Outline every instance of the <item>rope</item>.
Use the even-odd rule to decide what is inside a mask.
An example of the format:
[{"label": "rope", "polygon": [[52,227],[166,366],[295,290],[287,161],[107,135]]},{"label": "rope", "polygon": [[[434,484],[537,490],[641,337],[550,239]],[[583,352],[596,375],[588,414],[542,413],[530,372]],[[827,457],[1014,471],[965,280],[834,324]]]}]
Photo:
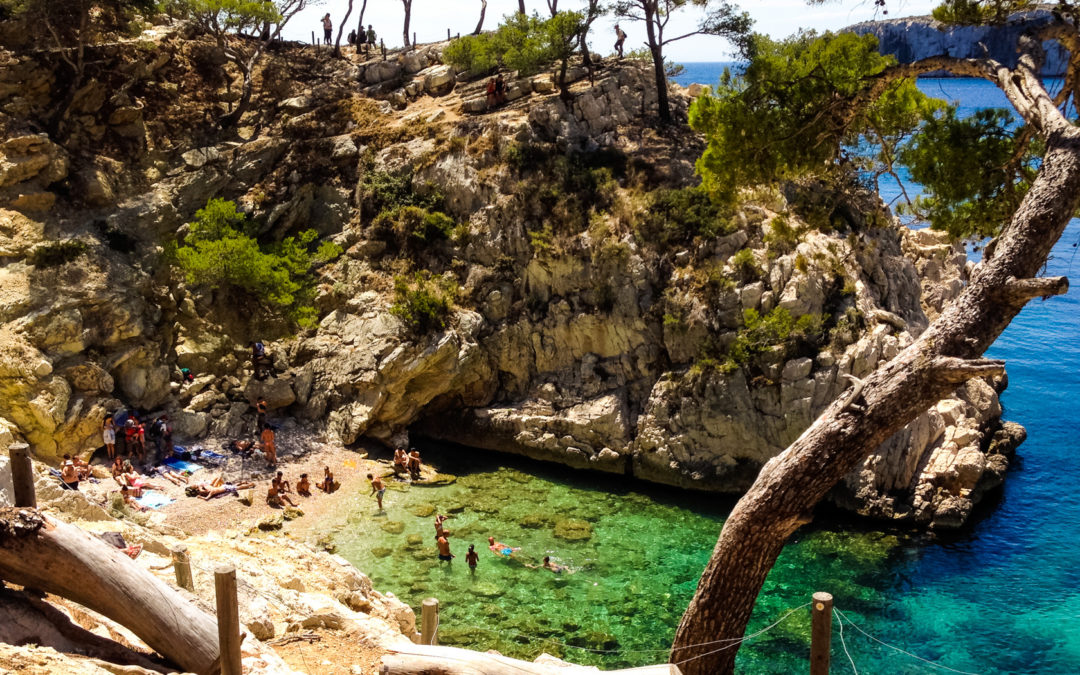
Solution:
[{"label": "rope", "polygon": [[838,613],[836,617],[839,628],[839,635],[844,652],[847,657],[855,675],[858,675],[858,671],[855,665],[853,658],[848,650],[844,636],[843,627],[844,629],[844,623]]},{"label": "rope", "polygon": [[[772,624],[752,634],[741,638],[733,639],[733,643],[715,650],[677,662],[673,664],[677,666],[724,651],[733,647],[739,646],[743,642],[751,640],[769,631],[785,621],[791,615],[809,606],[812,603],[808,602],[799,607],[795,608],[791,610],[778,620]],[[704,644],[713,644],[725,641],[722,640]],[[684,648],[690,648],[690,646]]]},{"label": "rope", "polygon": [[862,629],[852,621],[840,610],[834,608],[836,613],[850,624],[854,628],[868,638],[882,645],[925,663],[933,667],[962,675],[978,675],[980,674],[960,670],[949,667],[924,658],[900,648],[885,642],[871,635]]}]

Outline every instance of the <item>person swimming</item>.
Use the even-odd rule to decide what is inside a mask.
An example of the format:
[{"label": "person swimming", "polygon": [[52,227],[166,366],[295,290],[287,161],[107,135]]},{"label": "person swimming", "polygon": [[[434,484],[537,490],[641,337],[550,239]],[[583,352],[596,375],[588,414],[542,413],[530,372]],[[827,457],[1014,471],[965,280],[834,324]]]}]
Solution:
[{"label": "person swimming", "polygon": [[498,555],[502,555],[510,558],[514,552],[521,550],[520,547],[511,547],[501,542],[495,541],[494,537],[489,537],[489,549],[494,553]]}]

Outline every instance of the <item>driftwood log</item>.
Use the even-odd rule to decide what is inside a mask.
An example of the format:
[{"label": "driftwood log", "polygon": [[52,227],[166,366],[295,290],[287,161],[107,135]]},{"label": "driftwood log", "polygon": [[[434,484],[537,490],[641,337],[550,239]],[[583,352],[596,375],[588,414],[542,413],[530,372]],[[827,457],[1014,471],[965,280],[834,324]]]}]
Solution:
[{"label": "driftwood log", "polygon": [[[576,675],[594,674],[598,671],[592,667],[576,666],[566,667],[527,662],[503,656],[450,647],[418,645],[405,648],[391,648],[390,653],[382,657],[381,675]],[[665,664],[606,672],[622,675],[682,675],[676,665]]]},{"label": "driftwood log", "polygon": [[0,508],[0,579],[64,597],[99,613],[128,628],[153,649],[185,670],[200,675],[216,675],[219,669],[216,619],[201,610],[114,547],[78,528],[26,508]]}]

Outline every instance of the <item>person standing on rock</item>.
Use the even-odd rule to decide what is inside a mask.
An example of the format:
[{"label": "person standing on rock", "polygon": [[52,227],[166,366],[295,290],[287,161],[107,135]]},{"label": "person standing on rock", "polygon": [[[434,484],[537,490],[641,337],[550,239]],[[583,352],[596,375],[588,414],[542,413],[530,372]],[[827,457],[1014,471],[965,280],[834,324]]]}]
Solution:
[{"label": "person standing on rock", "polygon": [[103,439],[109,460],[114,460],[116,456],[115,446],[116,436],[115,423],[112,415],[107,415],[103,422]]},{"label": "person standing on rock", "polygon": [[260,381],[265,379],[267,374],[272,374],[272,361],[262,342],[255,341],[249,343],[252,353],[252,359],[253,375],[255,379]]},{"label": "person standing on rock", "polygon": [[454,557],[451,552],[447,538],[444,536],[437,537],[438,559],[441,561],[451,562]]},{"label": "person standing on rock", "polygon": [[257,422],[257,428],[262,430],[266,425],[267,419],[268,405],[264,397],[260,397],[257,402],[256,406]]},{"label": "person standing on rock", "polygon": [[322,24],[324,31],[324,44],[329,45],[332,40],[332,30],[333,26],[330,13],[326,13],[322,20]]},{"label": "person standing on rock", "polygon": [[367,477],[372,487],[372,495],[376,496],[379,511],[383,511],[383,497],[386,489],[381,477],[377,477],[368,472]]},{"label": "person standing on rock", "polygon": [[614,29],[615,30],[617,39],[614,47],[618,54],[618,58],[622,59],[624,55],[623,50],[623,46],[627,35],[621,28],[619,24],[615,24]]},{"label": "person standing on rock", "polygon": [[272,466],[276,466],[277,460],[275,434],[272,428],[268,425],[264,425],[260,435],[261,448],[268,464]]},{"label": "person standing on rock", "polygon": [[377,37],[372,25],[370,23],[366,31],[367,51],[369,55],[374,49],[376,42]]}]

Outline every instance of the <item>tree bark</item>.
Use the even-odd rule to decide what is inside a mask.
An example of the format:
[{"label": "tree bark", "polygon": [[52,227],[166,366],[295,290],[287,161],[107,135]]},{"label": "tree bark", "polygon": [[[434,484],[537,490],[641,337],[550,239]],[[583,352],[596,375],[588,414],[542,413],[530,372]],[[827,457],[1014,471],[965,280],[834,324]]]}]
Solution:
[{"label": "tree bark", "polygon": [[671,120],[671,116],[668,98],[667,80],[661,42],[655,24],[658,17],[656,4],[654,0],[648,0],[641,3],[644,13],[647,35],[648,45],[652,56],[657,94],[658,113],[661,121],[668,124]]},{"label": "tree bark", "polygon": [[518,0],[519,10],[518,8],[518,13],[522,15],[526,14],[525,0]]},{"label": "tree bark", "polygon": [[366,44],[366,33],[364,27],[364,17],[366,10],[367,0],[363,0],[358,18],[357,37],[358,41],[356,47],[358,54],[360,51],[361,42]]},{"label": "tree bark", "polygon": [[[1068,286],[1061,280],[1033,280],[1080,203],[1080,133],[1057,110],[1038,78],[1040,48],[1029,43],[1015,71],[1008,71],[996,63],[967,60],[956,70],[976,70],[999,85],[1022,116],[1040,132],[1048,147],[1036,180],[1000,236],[994,254],[978,266],[968,287],[914,343],[868,377],[854,402],[848,396],[834,402],[791,446],[764,466],[753,486],[736,506],[724,527],[693,599],[677,631],[671,659],[688,675],[733,673],[735,655],[760,589],[789,535],[809,520],[811,511],[827,492],[882,442],[967,379],[1003,372],[1003,363],[979,358],[1032,296],[1060,293]],[[731,648],[715,652],[717,640],[732,639]],[[949,69],[954,62],[935,60]],[[852,409],[850,403],[862,403],[862,409]],[[693,647],[710,641],[714,646]]]},{"label": "tree bark", "polygon": [[216,621],[114,547],[80,529],[29,509],[0,508],[0,576],[6,581],[65,597],[105,616],[128,628],[152,648],[187,671],[203,675],[217,673],[218,646]]},{"label": "tree bark", "polygon": [[334,49],[334,57],[341,58],[340,43],[343,31],[346,24],[353,9],[353,0],[348,0],[348,5],[346,14],[340,23],[338,33],[336,37]]},{"label": "tree bark", "polygon": [[403,41],[404,47],[409,47],[411,43],[410,40],[410,34],[409,30],[411,18],[411,10],[412,0],[402,0],[404,8],[404,20]]},{"label": "tree bark", "polygon": [[481,0],[482,4],[479,20],[477,26],[471,35],[478,35],[482,32],[482,28],[485,18],[487,6],[487,0]]}]

